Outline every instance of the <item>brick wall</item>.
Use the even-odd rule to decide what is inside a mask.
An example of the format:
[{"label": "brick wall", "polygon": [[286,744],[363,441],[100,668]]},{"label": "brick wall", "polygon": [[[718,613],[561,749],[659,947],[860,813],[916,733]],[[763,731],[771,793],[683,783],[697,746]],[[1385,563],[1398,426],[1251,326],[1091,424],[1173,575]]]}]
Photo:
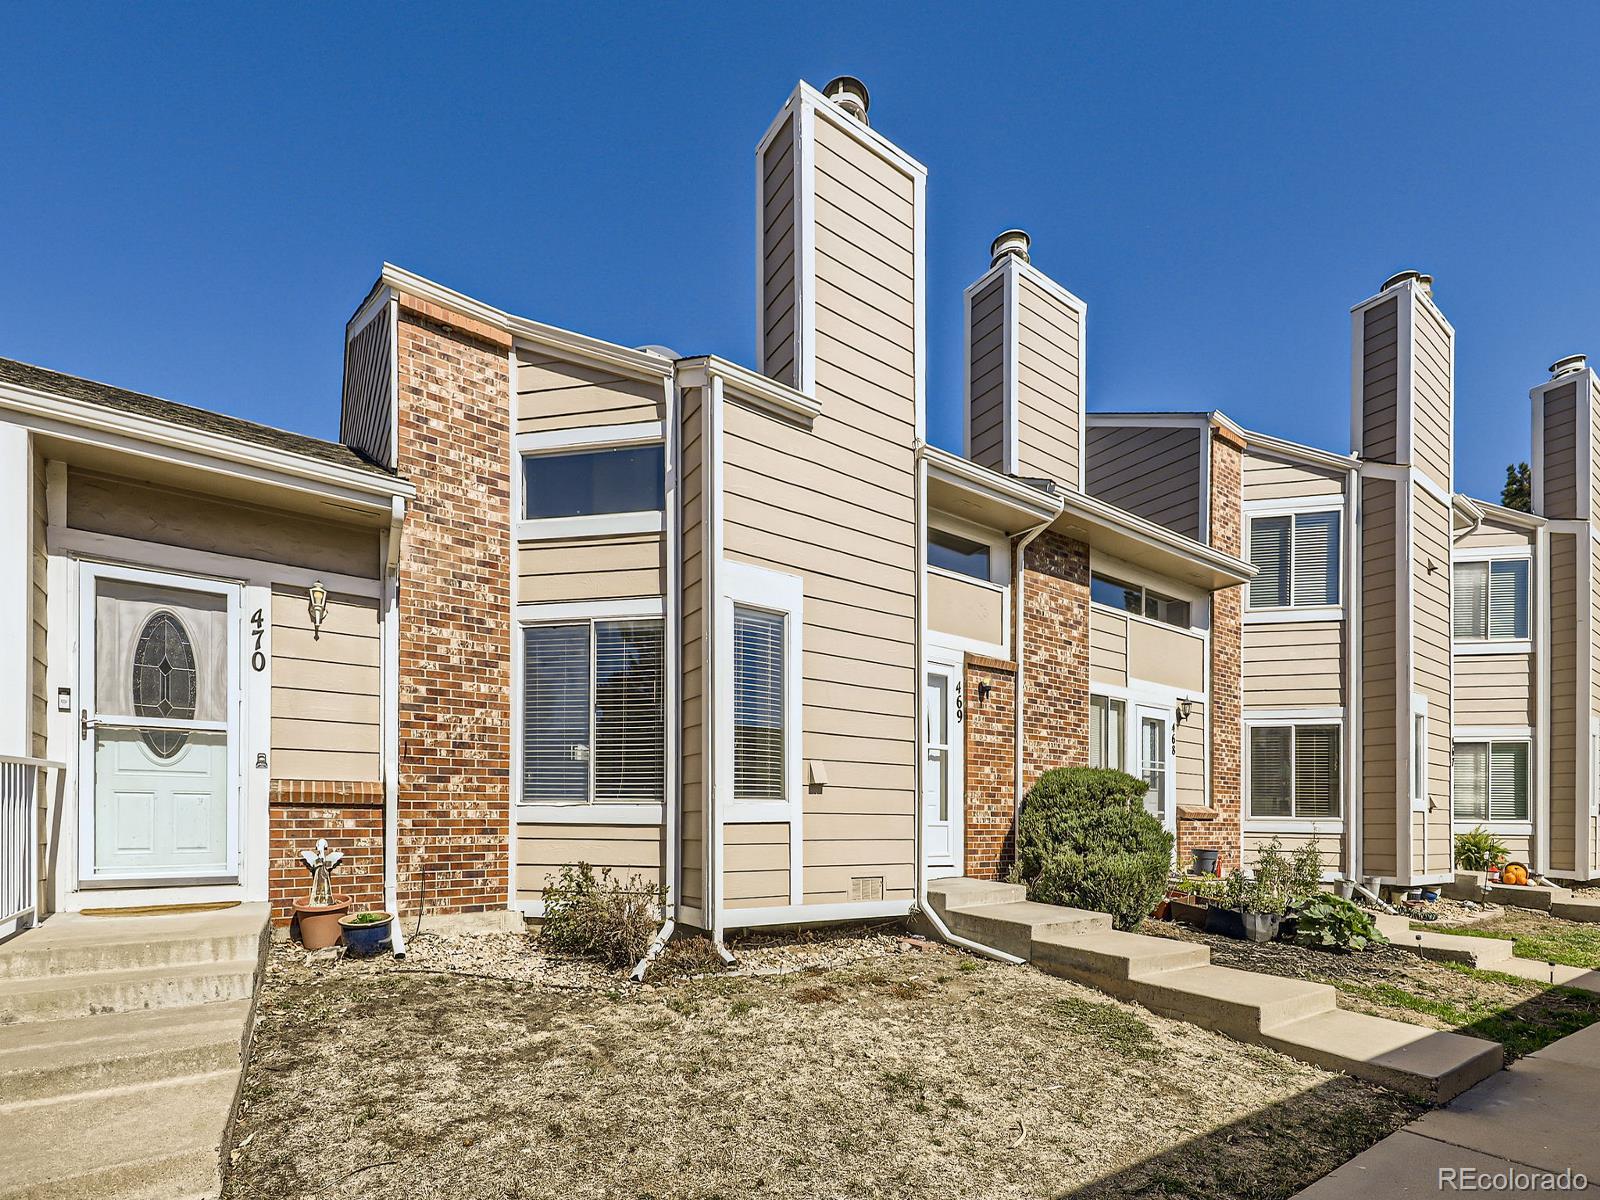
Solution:
[{"label": "brick wall", "polygon": [[968,654],[965,660],[963,693],[965,777],[964,875],[979,879],[1003,879],[1015,858],[1011,832],[1015,790],[1014,762],[1015,663]]},{"label": "brick wall", "polygon": [[499,331],[411,297],[401,296],[398,335],[398,471],[419,489],[408,511],[400,554],[398,877],[400,908],[413,911],[424,895],[427,912],[470,911],[506,906],[509,886],[511,676],[509,487],[510,423],[509,338]]},{"label": "brick wall", "polygon": [[1088,665],[1089,636],[1089,547],[1049,530],[1033,541],[1025,552],[1023,675],[1023,758],[1025,790],[1045,770],[1060,766],[1088,765],[1089,692]]},{"label": "brick wall", "polygon": [[351,896],[357,908],[383,908],[383,786],[379,783],[273,779],[269,788],[269,896],[274,924],[287,925],[292,917],[292,903],[309,895],[311,875],[300,859],[300,851],[313,848],[320,837],[332,847],[343,851],[345,858],[331,876],[335,894]]}]

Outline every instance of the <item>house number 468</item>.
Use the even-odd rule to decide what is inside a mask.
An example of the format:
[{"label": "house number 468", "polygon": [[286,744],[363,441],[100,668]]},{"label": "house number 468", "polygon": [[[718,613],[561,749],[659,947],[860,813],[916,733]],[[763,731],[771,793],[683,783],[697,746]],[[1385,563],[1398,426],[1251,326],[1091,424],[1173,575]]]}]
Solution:
[{"label": "house number 468", "polygon": [[253,652],[251,658],[251,666],[254,671],[259,672],[264,671],[266,664],[266,658],[263,647],[265,629],[264,614],[262,609],[256,609],[250,619],[251,632],[253,640]]}]

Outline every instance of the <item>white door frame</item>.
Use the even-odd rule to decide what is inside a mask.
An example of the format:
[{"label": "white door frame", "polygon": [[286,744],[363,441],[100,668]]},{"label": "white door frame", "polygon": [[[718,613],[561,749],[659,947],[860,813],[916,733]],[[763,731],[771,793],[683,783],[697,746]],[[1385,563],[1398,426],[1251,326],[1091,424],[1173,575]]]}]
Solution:
[{"label": "white door frame", "polygon": [[[78,768],[77,773],[78,887],[154,887],[188,884],[242,883],[240,857],[241,790],[240,753],[242,694],[239,667],[239,631],[240,585],[156,570],[83,562],[79,566],[78,692]],[[218,873],[169,876],[113,875],[96,871],[94,849],[94,737],[87,736],[94,726],[84,722],[95,721],[95,604],[99,579],[118,580],[224,596],[226,607],[227,720],[213,725],[227,735],[227,768],[226,785],[227,851],[226,868]],[[209,727],[214,723],[171,722],[184,728]],[[145,718],[140,725],[160,726],[166,721]]]},{"label": "white door frame", "polygon": [[1176,835],[1176,764],[1175,760],[1176,718],[1174,709],[1160,704],[1136,701],[1129,705],[1130,732],[1132,736],[1128,743],[1132,750],[1136,776],[1143,779],[1143,720],[1148,717],[1160,720],[1163,726],[1164,766],[1162,809],[1164,829]]},{"label": "white door frame", "polygon": [[934,862],[927,848],[926,828],[929,817],[925,794],[920,796],[926,876],[931,879],[959,876],[964,873],[965,857],[964,831],[965,819],[965,713],[964,676],[965,656],[963,652],[929,647],[920,683],[926,695],[929,674],[942,674],[947,679],[946,696],[946,724],[948,732],[945,784],[949,803],[951,853],[949,862]]}]

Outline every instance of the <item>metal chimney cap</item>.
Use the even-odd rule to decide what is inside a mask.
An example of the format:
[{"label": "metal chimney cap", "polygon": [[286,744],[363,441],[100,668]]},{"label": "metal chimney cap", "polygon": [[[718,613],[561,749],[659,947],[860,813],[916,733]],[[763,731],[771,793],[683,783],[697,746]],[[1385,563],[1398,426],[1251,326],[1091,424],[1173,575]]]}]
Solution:
[{"label": "metal chimney cap", "polygon": [[855,77],[844,75],[835,78],[823,88],[823,95],[841,109],[864,124],[870,124],[867,117],[870,101],[869,93],[865,84]]},{"label": "metal chimney cap", "polygon": [[1031,237],[1022,229],[1009,229],[998,235],[991,244],[991,265],[997,265],[1008,255],[1017,257],[1024,263],[1030,262]]},{"label": "metal chimney cap", "polygon": [[1550,374],[1553,379],[1583,371],[1587,366],[1587,356],[1583,354],[1575,354],[1561,358],[1549,367]]},{"label": "metal chimney cap", "polygon": [[1415,281],[1424,293],[1431,296],[1432,292],[1433,277],[1413,269],[1408,269],[1397,273],[1385,281],[1380,288],[1380,293],[1389,290],[1393,287],[1408,281]]}]

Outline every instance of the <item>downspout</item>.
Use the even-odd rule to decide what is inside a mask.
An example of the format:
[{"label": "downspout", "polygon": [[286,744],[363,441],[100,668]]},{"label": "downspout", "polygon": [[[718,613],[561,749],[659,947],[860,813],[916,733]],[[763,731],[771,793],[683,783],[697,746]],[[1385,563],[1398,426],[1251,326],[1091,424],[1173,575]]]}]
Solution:
[{"label": "downspout", "polygon": [[399,660],[398,579],[401,539],[406,506],[403,497],[393,497],[389,530],[383,532],[382,593],[383,615],[382,635],[383,670],[382,674],[384,749],[384,908],[395,917],[391,923],[391,947],[394,958],[403,959],[407,952],[398,900],[398,872]]},{"label": "downspout", "polygon": [[1346,866],[1349,879],[1357,890],[1362,886],[1363,852],[1362,829],[1364,820],[1363,747],[1364,728],[1361,713],[1363,678],[1361,656],[1363,593],[1362,563],[1363,515],[1361,504],[1362,476],[1358,466],[1346,473],[1345,544],[1347,585],[1345,623],[1346,689],[1343,726],[1350,743],[1347,754],[1350,778],[1345,784],[1348,801],[1346,828]]}]

